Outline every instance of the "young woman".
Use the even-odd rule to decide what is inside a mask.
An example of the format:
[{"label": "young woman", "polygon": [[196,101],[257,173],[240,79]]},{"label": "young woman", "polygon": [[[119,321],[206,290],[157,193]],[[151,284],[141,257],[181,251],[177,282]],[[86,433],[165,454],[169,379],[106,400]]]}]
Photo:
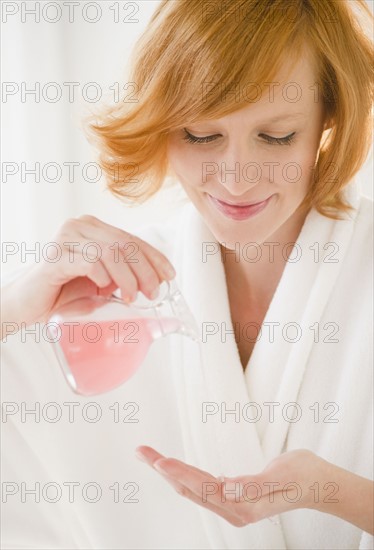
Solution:
[{"label": "young woman", "polygon": [[[138,502],[126,506],[107,500],[75,507],[59,502],[65,521],[64,527],[45,501],[37,513],[32,503],[8,500],[5,513],[9,515],[5,547],[20,548],[26,539],[15,528],[14,518],[27,511],[35,521],[20,520],[32,548],[70,547],[75,548],[373,548],[372,301],[372,201],[363,196],[356,176],[370,149],[373,90],[372,44],[366,32],[373,20],[364,1],[266,0],[229,1],[163,0],[134,51],[131,80],[137,87],[137,102],[108,109],[89,128],[99,140],[102,164],[112,193],[128,201],[141,201],[157,192],[167,176],[175,177],[190,199],[182,213],[167,223],[133,236],[90,216],[67,220],[55,239],[65,251],[59,264],[38,264],[7,285],[3,294],[3,319],[30,324],[46,321],[54,310],[74,298],[98,293],[108,295],[119,287],[125,301],[135,300],[137,290],[154,299],[161,281],[175,277],[201,329],[201,361],[193,341],[165,339],[128,384],[96,400],[104,411],[122,403],[137,403],[142,418],[135,426],[106,422],[29,426],[11,414],[5,428],[8,450],[7,479],[25,479],[101,480],[101,488],[131,482],[140,488]],[[6,401],[18,403],[29,399],[61,403],[70,398],[51,362],[55,361],[46,343],[28,343],[29,359],[35,354],[36,368],[24,365],[17,335],[6,341]],[[138,263],[114,261],[112,242],[138,244]],[[83,245],[94,240],[104,253],[96,264],[83,260]],[[78,242],[71,263],[67,242]],[[139,458],[153,469],[134,459],[135,447]],[[164,489],[167,481],[175,491]]]}]

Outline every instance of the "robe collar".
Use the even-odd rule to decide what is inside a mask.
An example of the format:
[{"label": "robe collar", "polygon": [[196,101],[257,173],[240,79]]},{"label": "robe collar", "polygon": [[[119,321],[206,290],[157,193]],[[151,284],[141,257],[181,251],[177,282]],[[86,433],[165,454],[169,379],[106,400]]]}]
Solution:
[{"label": "robe collar", "polygon": [[[275,326],[274,340],[270,341],[269,335],[264,329],[255,346],[244,373],[233,331],[225,273],[217,241],[194,206],[190,204],[185,210],[176,237],[176,254],[174,262],[177,272],[177,282],[199,326],[201,340],[200,347],[189,339],[181,336],[174,348],[173,363],[173,374],[180,398],[179,407],[184,433],[186,461],[215,475],[233,476],[255,474],[263,470],[271,460],[285,450],[290,421],[279,414],[269,423],[269,402],[273,408],[297,401],[304,374],[312,348],[315,333],[309,327],[319,320],[333,291],[351,240],[359,201],[359,188],[354,180],[346,189],[346,197],[356,210],[342,221],[331,220],[312,209],[306,218],[295,245],[301,252],[300,261],[287,262],[261,327]],[[254,548],[286,547],[281,528],[266,521],[266,538],[261,521],[239,530],[219,520],[226,544],[234,544],[236,548],[248,548],[248,535],[259,545]],[[297,341],[291,342],[296,334],[289,322],[297,325],[303,336]],[[260,407],[261,417],[255,421],[258,409],[254,403]],[[285,339],[282,332],[286,324],[288,328]],[[214,542],[222,544],[222,539],[218,538]]]}]

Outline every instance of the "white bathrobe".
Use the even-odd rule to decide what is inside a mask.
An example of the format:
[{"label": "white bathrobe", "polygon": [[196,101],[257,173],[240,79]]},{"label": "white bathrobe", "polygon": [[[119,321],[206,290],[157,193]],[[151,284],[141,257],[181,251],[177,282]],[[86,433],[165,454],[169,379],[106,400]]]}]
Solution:
[{"label": "white bathrobe", "polygon": [[[232,328],[224,269],[216,240],[193,205],[188,204],[169,222],[137,233],[166,254],[177,270],[176,280],[197,321],[202,339],[201,347],[186,337],[172,334],[155,342],[138,372],[124,385],[102,396],[87,398],[74,394],[66,384],[49,342],[20,332],[2,344],[2,475],[3,493],[2,516],[2,548],[7,549],[317,549],[373,549],[373,537],[338,517],[304,508],[279,515],[277,524],[266,519],[240,529],[177,494],[155,471],[135,458],[134,450],[137,445],[150,445],[167,457],[177,458],[217,475],[233,476],[259,473],[276,455],[295,449],[309,449],[326,460],[367,478],[373,479],[372,248],[372,201],[361,195],[359,183],[352,181],[346,193],[356,211],[344,221],[333,221],[312,210],[307,217],[291,257],[299,261],[288,261],[268,310],[247,368],[243,372]],[[40,418],[24,411],[40,407]]]}]

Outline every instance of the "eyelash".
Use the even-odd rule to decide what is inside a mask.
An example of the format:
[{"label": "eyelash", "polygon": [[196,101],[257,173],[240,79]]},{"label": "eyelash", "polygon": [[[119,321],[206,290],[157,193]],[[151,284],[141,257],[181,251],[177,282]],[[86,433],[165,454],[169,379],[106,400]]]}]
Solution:
[{"label": "eyelash", "polygon": [[[270,136],[265,135],[267,134],[260,134],[268,144],[273,145],[291,145],[294,139],[295,133],[295,132],[283,138],[277,138]],[[188,132],[184,129],[186,135],[182,139],[188,143],[196,144],[196,143],[200,144],[207,143],[217,140],[217,136],[208,136],[200,138],[194,136]]]}]

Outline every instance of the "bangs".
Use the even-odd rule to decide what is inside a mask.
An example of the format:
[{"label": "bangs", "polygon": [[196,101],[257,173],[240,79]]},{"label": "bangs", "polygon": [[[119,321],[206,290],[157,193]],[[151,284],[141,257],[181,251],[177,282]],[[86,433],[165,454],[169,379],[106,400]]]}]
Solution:
[{"label": "bangs", "polygon": [[[139,50],[146,54],[147,66],[154,67],[149,74],[142,74],[138,53],[138,65],[132,77],[139,87],[139,94],[145,107],[152,97],[153,108],[146,114],[148,130],[152,126],[155,132],[165,132],[183,127],[190,122],[219,118],[259,101],[280,70],[297,62],[306,47],[305,16],[299,9],[300,4],[288,4],[286,16],[284,1],[267,1],[249,2],[241,0],[232,0],[228,2],[202,2],[198,0],[172,0],[171,4],[184,6],[168,14],[173,18],[173,26],[184,30],[181,34],[171,30],[165,37],[163,42],[149,53],[152,34],[147,36],[147,41],[139,43]],[[159,33],[156,17],[151,23],[154,33]],[[163,22],[164,28],[168,26],[166,13]]]}]

